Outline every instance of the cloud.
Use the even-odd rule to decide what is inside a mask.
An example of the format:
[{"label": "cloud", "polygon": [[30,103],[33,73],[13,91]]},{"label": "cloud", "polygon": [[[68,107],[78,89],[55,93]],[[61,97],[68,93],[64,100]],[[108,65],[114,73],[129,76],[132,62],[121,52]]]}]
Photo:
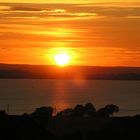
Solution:
[{"label": "cloud", "polygon": [[24,12],[29,11],[41,11],[41,9],[36,7],[31,7],[17,6],[12,6],[11,9],[11,11],[26,11]]},{"label": "cloud", "polygon": [[[38,54],[36,48],[41,48],[40,55],[44,53],[44,56],[47,52],[48,48],[58,47],[68,47],[72,48],[77,52],[82,53],[81,58],[81,64],[83,64],[82,57],[84,57],[85,63],[94,57],[94,63],[103,65],[104,61],[111,62],[117,62],[124,61],[123,65],[125,65],[127,60],[132,59],[138,61],[135,63],[139,64],[140,52],[140,48],[139,50],[140,42],[139,38],[140,34],[140,7],[136,5],[135,6],[131,5],[123,6],[118,5],[94,4],[90,5],[84,4],[23,4],[3,4],[0,8],[0,48],[5,48],[8,53],[11,47],[13,56],[19,52],[27,53],[31,50],[34,54]],[[4,55],[5,50],[2,49]],[[0,57],[2,53],[0,50]],[[128,58],[124,60],[124,59],[123,57]],[[28,59],[32,59],[29,56]],[[5,60],[7,55],[5,55]],[[27,52],[24,51],[27,50]]]},{"label": "cloud", "polygon": [[[65,10],[59,10],[65,7],[64,6],[57,8],[56,6],[55,8],[50,6],[50,12],[46,14],[47,13],[39,13],[39,15],[33,13],[27,14],[29,13],[17,13],[10,17],[6,14],[1,17],[0,32],[5,32],[5,34],[3,33],[1,38],[7,38],[16,39],[21,38],[26,41],[35,41],[42,42],[49,41],[47,42],[54,41],[60,41],[64,39],[69,42],[74,42],[75,46],[79,46],[80,41],[81,42],[80,46],[84,46],[86,43],[86,46],[100,46],[107,47],[105,46],[114,47],[118,46],[125,47],[130,46],[139,47],[140,23],[139,18],[133,20],[134,16],[129,17],[125,16],[124,18],[116,16],[116,15],[112,18],[106,16],[104,17],[96,15],[96,13],[93,13],[82,10],[82,12],[79,12],[73,9],[71,11],[65,8]],[[97,19],[98,16],[102,19]],[[63,20],[63,22],[58,20]],[[92,18],[95,17],[96,19]],[[73,31],[74,28],[74,33]]]},{"label": "cloud", "polygon": [[79,17],[83,18],[88,17],[92,18],[105,17],[116,17],[135,18],[139,18],[140,14],[140,7],[138,6],[128,5],[130,6],[121,6],[97,4],[92,5],[82,4],[81,5],[77,4],[42,4],[44,5],[38,4],[27,4],[29,5],[21,4],[20,6],[16,4],[14,5],[15,4],[10,5],[4,5],[0,6],[0,11],[1,15],[0,17],[3,18],[24,17],[31,17],[46,18],[55,17],[56,19],[61,18],[74,18]]},{"label": "cloud", "polygon": [[8,10],[12,7],[4,5],[0,5],[0,10],[2,11],[4,10]]}]

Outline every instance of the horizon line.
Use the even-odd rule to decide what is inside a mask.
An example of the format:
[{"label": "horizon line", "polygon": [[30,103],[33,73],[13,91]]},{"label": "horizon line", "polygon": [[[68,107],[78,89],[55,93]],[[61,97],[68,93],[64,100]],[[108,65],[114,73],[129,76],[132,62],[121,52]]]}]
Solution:
[{"label": "horizon line", "polygon": [[69,65],[65,66],[61,67],[63,66],[54,65],[40,64],[34,64],[20,63],[22,64],[18,63],[0,63],[0,65],[20,65],[33,66],[48,66],[53,67],[51,66],[56,67],[60,67],[64,68],[71,67],[106,67],[119,68],[140,68],[140,66],[120,66],[122,65],[118,66],[114,66],[116,65],[111,66],[107,66],[93,65]]}]

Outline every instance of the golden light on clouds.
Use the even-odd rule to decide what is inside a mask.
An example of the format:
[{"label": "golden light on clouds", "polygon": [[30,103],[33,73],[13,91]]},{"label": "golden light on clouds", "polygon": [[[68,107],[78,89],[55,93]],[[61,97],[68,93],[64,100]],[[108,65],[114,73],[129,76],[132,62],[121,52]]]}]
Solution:
[{"label": "golden light on clouds", "polygon": [[115,6],[110,4],[75,4],[38,4],[21,4],[16,3],[10,4],[5,4],[3,3],[0,7],[0,63],[16,63],[55,65],[59,64],[78,65],[121,66],[140,66],[140,42],[139,38],[140,34],[140,9],[138,4],[133,5],[130,3],[127,5],[120,4],[120,3]]},{"label": "golden light on clouds", "polygon": [[109,1],[105,0],[85,0],[87,1],[83,0],[75,0],[77,1],[73,0],[48,0],[50,1],[42,0],[29,0],[31,1],[27,0],[4,0],[4,2],[11,2],[15,3],[16,1],[16,3],[20,2],[29,3],[98,3],[103,2],[107,3],[114,2],[140,2],[140,0],[124,0],[126,1],[122,0],[107,0]]}]

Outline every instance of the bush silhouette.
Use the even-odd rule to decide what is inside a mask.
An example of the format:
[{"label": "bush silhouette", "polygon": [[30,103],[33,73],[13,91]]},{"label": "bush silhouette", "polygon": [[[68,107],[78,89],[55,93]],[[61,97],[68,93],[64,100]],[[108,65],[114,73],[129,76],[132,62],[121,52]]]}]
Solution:
[{"label": "bush silhouette", "polygon": [[69,109],[66,109],[62,111],[58,112],[56,116],[58,117],[59,116],[68,117],[72,116],[73,112],[73,109],[71,108],[67,108]]},{"label": "bush silhouette", "polygon": [[92,116],[94,116],[96,112],[96,110],[92,103],[87,103],[86,105],[85,103],[85,108],[84,106],[85,110],[84,114],[91,117]]},{"label": "bush silhouette", "polygon": [[31,112],[31,117],[40,125],[46,128],[48,127],[49,120],[52,118],[53,110],[53,108],[51,107],[39,107],[41,108],[37,108],[32,114]]},{"label": "bush silhouette", "polygon": [[83,105],[76,105],[74,109],[73,110],[73,115],[76,116],[83,116],[84,114],[85,109]]},{"label": "bush silhouette", "polygon": [[109,105],[107,105],[103,108],[102,108],[97,111],[97,115],[101,117],[111,117],[114,113],[119,111],[119,107],[115,105],[111,104]]},{"label": "bush silhouette", "polygon": [[53,109],[52,107],[39,107],[41,108],[37,108],[33,113],[30,114],[33,116],[45,116],[52,117]]}]

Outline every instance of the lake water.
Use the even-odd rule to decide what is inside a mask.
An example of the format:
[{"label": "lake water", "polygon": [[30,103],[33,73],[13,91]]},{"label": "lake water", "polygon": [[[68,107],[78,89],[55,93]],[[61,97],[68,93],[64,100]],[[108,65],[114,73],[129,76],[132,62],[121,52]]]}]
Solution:
[{"label": "lake water", "polygon": [[42,106],[47,106],[52,105],[57,111],[68,107],[72,107],[78,104],[84,104],[88,102],[92,102],[97,109],[111,103],[118,105],[120,107],[120,111],[117,115],[131,115],[140,114],[140,81],[135,81],[103,80],[55,80],[25,79],[0,79],[0,109],[5,109],[11,114],[20,114],[26,112],[32,112],[36,108]]}]

